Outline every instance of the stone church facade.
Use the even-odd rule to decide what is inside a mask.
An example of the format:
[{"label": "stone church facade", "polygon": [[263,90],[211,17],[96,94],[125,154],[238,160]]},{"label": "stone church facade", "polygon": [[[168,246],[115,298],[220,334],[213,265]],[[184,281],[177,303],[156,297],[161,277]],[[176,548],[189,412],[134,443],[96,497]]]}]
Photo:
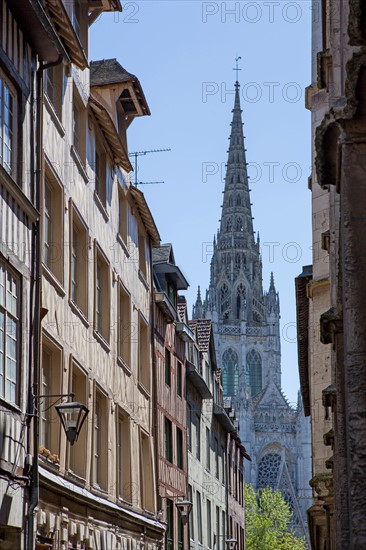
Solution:
[{"label": "stone church facade", "polygon": [[262,291],[262,266],[259,235],[254,236],[240,102],[240,84],[235,82],[235,96],[220,227],[214,239],[209,288],[203,301],[199,289],[197,299],[193,309],[193,318],[208,318],[212,320],[217,358],[222,370],[222,377],[225,397],[235,409],[239,422],[241,439],[252,459],[251,466],[246,468],[246,482],[252,484],[256,490],[269,485],[280,490],[291,506],[293,513],[293,526],[299,534],[306,535],[306,510],[311,504],[311,492],[308,482],[311,471],[311,448],[309,423],[304,414],[300,397],[296,409],[290,406],[281,389],[280,304],[272,273],[268,291]]}]

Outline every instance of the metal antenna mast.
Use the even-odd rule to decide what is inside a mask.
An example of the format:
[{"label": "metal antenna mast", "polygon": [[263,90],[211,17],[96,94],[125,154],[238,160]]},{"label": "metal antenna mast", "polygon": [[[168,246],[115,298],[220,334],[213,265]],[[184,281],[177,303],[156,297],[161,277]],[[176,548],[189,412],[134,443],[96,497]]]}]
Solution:
[{"label": "metal antenna mast", "polygon": [[163,182],[138,182],[138,178],[137,171],[138,167],[137,160],[139,156],[143,156],[149,153],[168,152],[172,151],[169,147],[164,149],[158,149],[142,151],[138,151],[129,153],[129,157],[130,156],[135,158],[135,169],[134,167],[135,175],[135,186],[143,184],[152,184],[165,183]]}]

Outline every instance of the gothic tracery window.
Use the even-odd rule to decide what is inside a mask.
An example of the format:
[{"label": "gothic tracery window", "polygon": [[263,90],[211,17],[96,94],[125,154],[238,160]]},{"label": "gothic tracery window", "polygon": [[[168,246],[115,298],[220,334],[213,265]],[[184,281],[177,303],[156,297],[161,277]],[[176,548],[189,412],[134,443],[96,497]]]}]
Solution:
[{"label": "gothic tracery window", "polygon": [[242,219],[241,217],[237,217],[236,222],[236,231],[238,231],[242,232],[244,229]]},{"label": "gothic tracery window", "polygon": [[228,286],[224,283],[220,290],[220,306],[221,314],[227,314],[230,309],[230,299]]},{"label": "gothic tracery window", "polygon": [[238,388],[238,356],[233,349],[230,348],[224,352],[222,359],[222,378],[223,382],[224,396],[235,396],[237,392]]},{"label": "gothic tracery window", "polygon": [[251,395],[254,396],[260,392],[262,388],[262,362],[260,354],[253,349],[247,354],[247,370],[249,378],[249,384]]},{"label": "gothic tracery window", "polygon": [[272,452],[265,455],[260,461],[258,467],[257,489],[267,487],[272,487],[272,489],[277,489],[279,472],[280,467],[281,463],[281,456],[276,453]]},{"label": "gothic tracery window", "polygon": [[229,197],[229,201],[228,203],[229,207],[232,207],[233,205],[233,200],[232,196]]},{"label": "gothic tracery window", "polygon": [[226,231],[229,232],[232,230],[232,222],[231,218],[228,218],[226,225]]},{"label": "gothic tracery window", "polygon": [[241,283],[240,283],[237,288],[236,309],[237,307],[237,319],[240,319],[240,315],[242,308],[244,308],[246,304],[246,290],[245,286]]},{"label": "gothic tracery window", "polygon": [[240,194],[238,194],[236,200],[236,204],[237,206],[241,206],[242,202],[241,204],[241,198]]}]

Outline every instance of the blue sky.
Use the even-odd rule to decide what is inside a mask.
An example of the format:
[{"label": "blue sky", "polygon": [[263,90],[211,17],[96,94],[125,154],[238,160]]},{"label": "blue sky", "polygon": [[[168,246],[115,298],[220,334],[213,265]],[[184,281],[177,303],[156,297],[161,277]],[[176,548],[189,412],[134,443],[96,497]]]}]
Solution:
[{"label": "blue sky", "polygon": [[142,186],[164,243],[173,242],[176,260],[192,285],[186,294],[191,308],[199,284],[205,290],[209,281],[210,246],[220,218],[224,173],[233,102],[235,56],[241,56],[239,79],[241,86],[241,96],[254,221],[254,229],[261,234],[264,289],[269,287],[270,271],[274,272],[276,286],[280,293],[282,341],[282,386],[290,402],[297,400],[298,380],[294,278],[302,271],[302,266],[311,263],[311,229],[310,194],[306,183],[311,170],[310,113],[304,108],[304,89],[310,82],[310,43],[311,0],[291,2],[277,0],[237,2],[165,1],[146,0],[122,2],[124,13],[104,14],[91,27],[90,56],[92,60],[115,58],[131,73],[138,75],[150,107],[151,116],[136,119],[129,129],[129,151],[171,148],[171,152],[151,154],[139,158],[139,181],[165,181],[159,185]]}]

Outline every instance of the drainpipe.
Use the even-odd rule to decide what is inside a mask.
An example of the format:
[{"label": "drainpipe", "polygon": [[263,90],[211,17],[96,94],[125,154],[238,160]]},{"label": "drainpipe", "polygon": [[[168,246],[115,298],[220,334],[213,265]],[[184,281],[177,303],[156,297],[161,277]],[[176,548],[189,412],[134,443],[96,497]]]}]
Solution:
[{"label": "drainpipe", "polygon": [[34,292],[33,315],[33,341],[30,345],[30,356],[33,361],[33,372],[28,373],[33,376],[32,390],[29,401],[30,418],[33,418],[33,462],[31,471],[29,493],[29,504],[27,518],[27,548],[31,550],[34,546],[35,535],[34,530],[34,512],[39,500],[39,477],[38,458],[39,436],[39,426],[38,403],[36,397],[38,393],[41,338],[41,321],[42,261],[43,223],[42,213],[43,209],[43,176],[44,172],[43,159],[43,107],[44,85],[44,70],[57,65],[62,62],[63,57],[59,56],[58,61],[47,64],[41,62],[36,74],[36,158],[35,185],[33,191],[33,202],[35,207],[40,213],[40,217],[34,225],[32,240],[34,249],[32,263]]}]

